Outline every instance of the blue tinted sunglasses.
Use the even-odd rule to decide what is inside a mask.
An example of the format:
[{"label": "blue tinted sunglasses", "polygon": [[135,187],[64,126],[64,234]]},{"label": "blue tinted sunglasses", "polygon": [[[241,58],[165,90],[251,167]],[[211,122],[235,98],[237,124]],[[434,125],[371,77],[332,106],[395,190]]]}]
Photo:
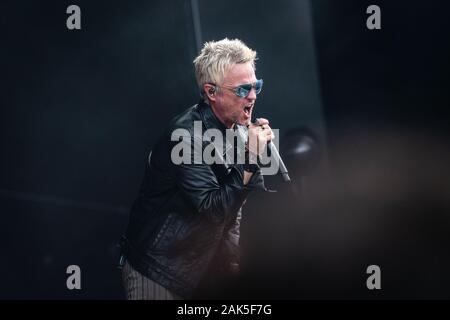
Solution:
[{"label": "blue tinted sunglasses", "polygon": [[256,83],[250,84],[243,84],[233,88],[231,88],[223,87],[226,89],[232,90],[235,94],[237,96],[241,98],[246,98],[249,94],[252,88],[255,88],[255,93],[258,94],[262,91],[263,81],[264,80],[260,79],[255,82]]},{"label": "blue tinted sunglasses", "polygon": [[263,80],[261,79],[259,80],[258,80],[253,84],[244,84],[236,87],[232,89],[238,97],[243,98],[247,97],[252,89],[254,86],[256,94],[258,94],[261,92],[263,84]]}]

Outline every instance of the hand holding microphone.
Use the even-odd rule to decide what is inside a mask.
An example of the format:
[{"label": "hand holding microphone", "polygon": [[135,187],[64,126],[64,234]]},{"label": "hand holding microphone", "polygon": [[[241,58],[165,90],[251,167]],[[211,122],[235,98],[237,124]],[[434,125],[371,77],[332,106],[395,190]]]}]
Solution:
[{"label": "hand holding microphone", "polygon": [[255,155],[261,155],[263,152],[266,146],[271,140],[275,138],[275,136],[272,130],[269,125],[269,120],[262,118],[258,118],[255,123],[250,123],[248,127],[248,148],[251,153]]},{"label": "hand holding microphone", "polygon": [[277,161],[279,165],[279,170],[281,174],[284,181],[289,182],[291,181],[289,176],[288,171],[275,145],[271,142],[275,137],[273,132],[269,125],[269,120],[262,118],[258,118],[255,123],[251,123],[248,127],[248,145],[249,153],[254,155],[252,160],[255,164],[258,156],[262,154],[266,146],[270,149],[272,155]]}]

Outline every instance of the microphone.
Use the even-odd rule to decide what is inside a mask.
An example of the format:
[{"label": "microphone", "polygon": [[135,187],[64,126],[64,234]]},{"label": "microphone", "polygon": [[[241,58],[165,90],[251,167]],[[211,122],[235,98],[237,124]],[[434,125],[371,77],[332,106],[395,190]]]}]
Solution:
[{"label": "microphone", "polygon": [[272,155],[275,157],[279,164],[279,172],[281,173],[282,177],[285,182],[290,182],[291,180],[289,176],[288,171],[280,155],[278,150],[275,145],[270,140],[267,144],[267,146],[270,150]]},{"label": "microphone", "polygon": [[[281,173],[282,177],[285,182],[290,182],[291,180],[289,176],[288,171],[280,155],[278,150],[275,145],[270,141],[268,141],[267,146],[268,147],[270,151],[272,156],[275,158],[279,165],[279,172]],[[248,128],[245,126],[239,125],[235,123],[237,130],[238,133],[243,141],[246,142],[248,141]]]}]

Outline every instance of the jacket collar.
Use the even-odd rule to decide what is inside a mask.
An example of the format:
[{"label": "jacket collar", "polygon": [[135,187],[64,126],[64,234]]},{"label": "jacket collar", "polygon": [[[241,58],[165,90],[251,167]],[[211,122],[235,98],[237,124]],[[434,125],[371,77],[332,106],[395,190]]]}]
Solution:
[{"label": "jacket collar", "polygon": [[[197,107],[202,119],[203,125],[205,126],[206,130],[211,129],[218,129],[222,132],[224,140],[224,147],[223,156],[234,146],[234,142],[227,140],[226,130],[226,126],[217,118],[212,109],[210,105],[206,103],[203,100],[198,103]],[[239,139],[244,139],[244,144],[247,139],[247,134],[248,136],[247,130],[245,126],[239,125],[235,125],[234,130],[237,130],[241,133],[237,136],[241,138]]]},{"label": "jacket collar", "polygon": [[202,100],[198,103],[198,109],[202,119],[203,123],[207,130],[208,129],[213,129],[211,128],[219,129],[224,135],[226,132],[226,127],[216,116],[213,111],[211,106]]}]

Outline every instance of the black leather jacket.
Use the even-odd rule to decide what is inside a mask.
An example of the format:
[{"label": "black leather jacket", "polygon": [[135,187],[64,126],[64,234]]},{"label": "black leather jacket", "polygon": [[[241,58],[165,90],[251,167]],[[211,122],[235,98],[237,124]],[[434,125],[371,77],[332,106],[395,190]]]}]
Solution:
[{"label": "black leather jacket", "polygon": [[[126,235],[122,240],[122,251],[133,267],[142,274],[183,297],[188,298],[193,294],[201,279],[214,257],[220,257],[222,265],[239,261],[239,224],[241,216],[241,208],[248,193],[254,189],[265,189],[262,176],[259,171],[254,174],[247,185],[243,185],[243,165],[237,164],[182,164],[176,165],[171,160],[172,148],[180,141],[171,141],[171,134],[176,129],[185,129],[194,137],[194,121],[201,121],[203,131],[214,128],[220,130],[225,137],[225,127],[216,117],[208,104],[201,102],[173,119],[164,134],[158,140],[152,151],[139,194],[132,207]],[[200,141],[203,150],[210,142]],[[193,138],[191,142],[200,143]]]}]

